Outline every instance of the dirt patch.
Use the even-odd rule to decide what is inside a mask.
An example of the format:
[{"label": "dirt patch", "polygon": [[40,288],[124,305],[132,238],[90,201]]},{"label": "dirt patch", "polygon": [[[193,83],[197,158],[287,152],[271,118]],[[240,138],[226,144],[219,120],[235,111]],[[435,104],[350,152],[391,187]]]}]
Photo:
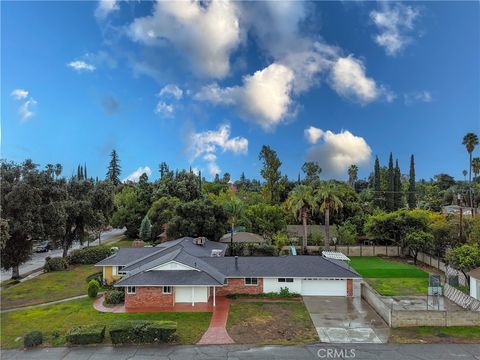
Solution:
[{"label": "dirt patch", "polygon": [[241,300],[237,300],[231,305],[227,327],[228,332],[235,342],[252,344],[257,343],[280,344],[307,343],[318,341],[317,335],[309,316],[302,302],[293,301],[289,302],[270,301],[262,302],[254,302]]},{"label": "dirt patch", "polygon": [[449,334],[442,333],[442,330],[431,330],[431,333],[427,334],[421,334],[416,328],[399,328],[395,329],[392,329],[391,335],[389,339],[389,343],[416,344],[478,344],[480,341],[480,334],[473,334],[465,336],[461,335]]}]

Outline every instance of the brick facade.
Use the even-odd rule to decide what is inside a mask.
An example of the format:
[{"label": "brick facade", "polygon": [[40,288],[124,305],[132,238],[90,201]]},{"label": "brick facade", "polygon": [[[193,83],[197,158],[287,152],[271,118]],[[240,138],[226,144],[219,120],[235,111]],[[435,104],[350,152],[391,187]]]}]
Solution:
[{"label": "brick facade", "polygon": [[241,294],[245,293],[252,294],[258,294],[263,293],[263,278],[258,278],[258,285],[244,285],[244,278],[228,278],[227,283],[222,287],[216,288],[216,296],[224,296],[230,294]]},{"label": "brick facade", "polygon": [[348,297],[352,297],[353,295],[353,280],[351,279],[347,279],[347,295]]},{"label": "brick facade", "polygon": [[174,303],[174,288],[171,294],[163,294],[163,287],[136,287],[136,294],[128,294],[125,288],[125,307],[128,312],[129,309],[148,308],[164,308],[173,307]]}]

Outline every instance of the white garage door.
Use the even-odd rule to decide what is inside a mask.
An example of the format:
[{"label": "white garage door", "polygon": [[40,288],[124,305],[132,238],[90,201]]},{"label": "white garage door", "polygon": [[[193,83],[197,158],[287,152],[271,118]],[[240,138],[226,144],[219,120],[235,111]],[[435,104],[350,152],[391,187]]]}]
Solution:
[{"label": "white garage door", "polygon": [[347,289],[346,280],[312,280],[302,279],[302,295],[319,296],[347,296]]},{"label": "white garage door", "polygon": [[[175,287],[175,303],[192,303],[192,287]],[[208,287],[194,287],[193,289],[194,303],[201,302],[208,302]]]}]

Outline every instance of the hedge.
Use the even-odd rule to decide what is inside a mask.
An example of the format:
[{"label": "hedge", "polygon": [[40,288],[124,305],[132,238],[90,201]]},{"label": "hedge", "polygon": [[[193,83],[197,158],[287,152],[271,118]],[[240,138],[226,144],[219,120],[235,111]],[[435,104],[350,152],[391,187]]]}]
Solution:
[{"label": "hedge", "polygon": [[64,270],[68,267],[68,265],[66,261],[63,257],[50,257],[52,258],[47,258],[43,268],[45,272],[63,271]]},{"label": "hedge", "polygon": [[176,322],[170,321],[153,321],[135,320],[133,321],[126,321],[115,323],[110,326],[109,333],[113,344],[144,343],[164,342],[168,342],[172,340],[176,331],[177,326]]},{"label": "hedge", "polygon": [[97,295],[100,288],[100,285],[98,281],[96,280],[91,280],[88,284],[87,293],[90,298],[96,298]]},{"label": "hedge", "polygon": [[105,302],[106,304],[115,305],[124,302],[125,295],[125,291],[115,290],[110,290],[105,293]]},{"label": "hedge", "polygon": [[43,340],[43,336],[41,332],[39,331],[32,331],[24,335],[24,346],[27,347],[33,347],[42,344]]},{"label": "hedge", "polygon": [[112,252],[110,248],[105,246],[94,246],[92,247],[87,247],[80,249],[73,250],[67,257],[68,264],[95,264],[104,259],[112,255]]},{"label": "hedge", "polygon": [[77,344],[82,345],[87,344],[102,343],[105,337],[105,333],[106,325],[88,325],[86,326],[78,326],[70,329],[66,336],[67,341],[72,344]]}]

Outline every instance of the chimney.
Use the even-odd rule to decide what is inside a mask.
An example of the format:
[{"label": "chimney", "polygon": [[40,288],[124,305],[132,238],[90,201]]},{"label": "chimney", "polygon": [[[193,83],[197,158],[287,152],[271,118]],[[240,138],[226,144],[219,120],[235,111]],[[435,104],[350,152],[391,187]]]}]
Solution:
[{"label": "chimney", "polygon": [[238,269],[238,256],[235,256],[235,268]]}]

